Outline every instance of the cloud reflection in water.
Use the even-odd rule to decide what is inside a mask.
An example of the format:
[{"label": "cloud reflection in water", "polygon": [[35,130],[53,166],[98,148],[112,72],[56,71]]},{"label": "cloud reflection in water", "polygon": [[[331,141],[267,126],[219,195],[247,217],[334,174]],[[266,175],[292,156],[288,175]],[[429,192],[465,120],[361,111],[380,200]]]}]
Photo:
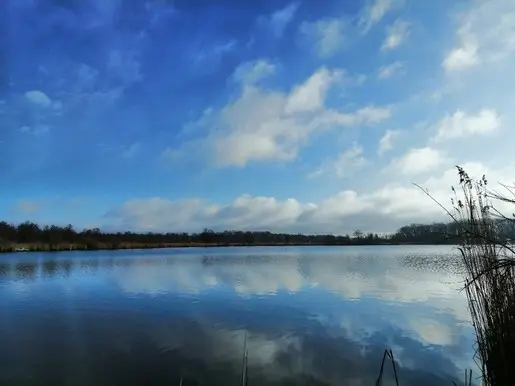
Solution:
[{"label": "cloud reflection in water", "polygon": [[[457,290],[461,286],[458,266],[454,257],[434,258],[442,249],[423,254],[423,250],[415,248],[314,248],[300,251],[296,249],[234,249],[227,252],[214,250],[160,252],[143,255],[139,253],[85,254],[75,259],[20,261],[4,264],[0,274],[0,285],[12,290],[11,298],[0,296],[0,302],[14,303],[16,285],[25,285],[25,297],[34,307],[30,309],[12,309],[5,320],[13,321],[23,315],[50,312],[67,333],[63,336],[53,335],[54,340],[82,342],[82,351],[72,347],[67,354],[79,361],[88,358],[94,368],[109,367],[108,375],[90,376],[90,382],[100,382],[107,378],[133,385],[144,374],[151,374],[155,384],[168,384],[181,375],[197,384],[230,384],[232,379],[238,383],[244,334],[248,336],[250,382],[254,384],[304,384],[308,385],[371,384],[375,381],[384,348],[392,348],[401,367],[403,385],[450,384],[453,377],[472,367],[472,331],[469,325],[465,299]],[[43,339],[36,333],[46,326],[36,319],[7,327],[24,337],[37,350]],[[30,289],[41,291],[32,298],[54,296],[50,307],[30,302]],[[53,360],[66,360],[57,354]],[[30,367],[26,359],[20,363]]]}]

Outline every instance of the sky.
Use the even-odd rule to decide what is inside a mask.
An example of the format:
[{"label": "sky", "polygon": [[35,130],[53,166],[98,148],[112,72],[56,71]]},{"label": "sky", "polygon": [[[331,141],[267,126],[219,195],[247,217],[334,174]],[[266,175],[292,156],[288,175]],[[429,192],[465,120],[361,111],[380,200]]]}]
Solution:
[{"label": "sky", "polygon": [[515,82],[515,3],[511,0],[424,1],[408,0],[321,1],[159,0],[6,0],[0,6],[0,219],[16,223],[29,220],[44,224],[68,224],[112,230],[197,232],[205,228],[342,234],[358,230],[388,233],[407,223],[447,220],[445,213],[412,183],[417,183],[447,206],[458,177],[454,165],[462,165],[474,176],[486,175],[491,183],[513,183],[513,165]]}]

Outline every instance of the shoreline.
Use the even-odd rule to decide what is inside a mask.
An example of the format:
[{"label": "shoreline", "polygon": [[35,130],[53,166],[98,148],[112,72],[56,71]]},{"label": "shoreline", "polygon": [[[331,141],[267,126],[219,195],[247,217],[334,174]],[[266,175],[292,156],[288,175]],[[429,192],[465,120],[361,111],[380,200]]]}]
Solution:
[{"label": "shoreline", "polygon": [[385,242],[376,243],[358,242],[353,243],[339,244],[317,243],[214,243],[120,243],[119,245],[105,244],[92,245],[76,244],[70,244],[66,243],[53,245],[38,243],[27,244],[15,243],[8,245],[0,245],[0,254],[15,253],[54,252],[79,251],[101,251],[124,250],[166,249],[181,248],[208,248],[231,247],[302,247],[325,246],[338,246],[342,247],[351,246],[388,246],[411,245],[457,245],[453,243],[441,243],[437,244],[433,243],[417,242],[393,242],[389,243]]}]

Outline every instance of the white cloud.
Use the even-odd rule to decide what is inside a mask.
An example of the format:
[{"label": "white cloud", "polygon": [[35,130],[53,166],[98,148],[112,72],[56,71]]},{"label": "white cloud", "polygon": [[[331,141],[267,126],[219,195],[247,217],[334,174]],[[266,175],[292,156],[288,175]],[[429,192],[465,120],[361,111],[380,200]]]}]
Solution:
[{"label": "white cloud", "polygon": [[341,19],[334,19],[327,19],[314,22],[305,22],[300,26],[300,31],[307,36],[309,41],[314,44],[319,56],[323,58],[330,57],[345,47],[346,33],[348,26],[347,20]]},{"label": "white cloud", "polygon": [[[377,189],[361,193],[354,190],[345,190],[325,198],[316,203],[302,202],[295,199],[279,200],[273,197],[259,197],[248,195],[241,195],[228,204],[218,204],[197,199],[193,200],[175,201],[159,198],[133,200],[111,211],[105,224],[119,229],[129,229],[163,231],[200,231],[206,227],[219,230],[228,229],[249,229],[294,232],[335,233],[352,233],[355,228],[373,232],[390,232],[407,223],[416,222],[448,221],[446,214],[417,187],[398,182],[392,182]],[[457,173],[454,167],[442,168],[443,173],[437,173],[423,179],[412,173],[430,169],[436,164],[443,165],[438,161],[440,153],[431,150],[415,149],[409,153],[412,162],[421,162],[424,166],[410,165],[403,162],[400,167],[405,166],[411,177],[417,177],[417,182],[443,204],[447,205],[452,194],[450,187],[457,184]],[[488,176],[490,181],[510,182],[511,166],[504,169],[490,169],[479,163],[465,163],[461,165],[474,177]]]},{"label": "white cloud", "polygon": [[368,162],[364,156],[362,147],[355,144],[352,147],[344,151],[333,160],[327,161],[316,171],[308,175],[309,178],[317,177],[323,174],[329,174],[341,178],[347,177],[366,166]]},{"label": "white cloud", "polygon": [[472,45],[466,45],[454,49],[445,57],[443,64],[444,68],[448,71],[451,71],[463,69],[476,65],[479,61],[477,53],[477,48]]},{"label": "white cloud", "polygon": [[398,170],[402,173],[408,175],[416,175],[429,172],[441,167],[446,161],[446,156],[439,150],[428,147],[421,148],[415,148],[408,151],[403,157],[392,160],[392,165],[394,169]]},{"label": "white cloud", "polygon": [[403,20],[397,19],[392,25],[387,28],[387,35],[382,45],[381,50],[391,50],[396,48],[403,44],[409,36],[411,32],[411,23]]},{"label": "white cloud", "polygon": [[276,37],[282,37],[286,28],[290,23],[293,19],[298,9],[299,5],[298,3],[291,3],[285,7],[273,13],[270,17],[266,18],[260,18],[259,23],[266,26],[273,32]]},{"label": "white cloud", "polygon": [[233,74],[233,79],[244,84],[253,84],[262,79],[275,73],[276,69],[275,65],[265,60],[257,60],[252,62],[246,62],[241,65],[237,67]]},{"label": "white cloud", "polygon": [[368,123],[377,123],[387,119],[391,116],[391,108],[380,108],[368,106],[357,110],[356,115],[358,119],[357,121],[360,121]]},{"label": "white cloud", "polygon": [[400,131],[398,130],[387,130],[381,139],[379,143],[378,154],[381,155],[385,153],[393,148],[393,141],[400,135]]},{"label": "white cloud", "polygon": [[471,115],[461,110],[458,110],[451,115],[443,118],[437,125],[437,132],[434,139],[436,142],[476,135],[485,135],[490,134],[498,130],[501,125],[501,121],[496,111],[491,109],[483,109],[476,114],[478,115]]},{"label": "white cloud", "polygon": [[359,20],[359,24],[363,29],[365,33],[373,26],[383,19],[384,16],[389,12],[400,5],[401,2],[397,0],[375,0],[374,2],[365,7],[361,13],[361,16]]},{"label": "white cloud", "polygon": [[515,52],[515,3],[511,0],[492,0],[488,1],[476,1],[471,9],[459,18],[459,27],[457,33],[458,44],[445,57],[442,64],[448,72],[457,71],[476,66],[482,63],[492,62],[504,59]]},{"label": "white cloud", "polygon": [[404,64],[401,62],[395,62],[388,65],[380,67],[379,71],[378,72],[378,78],[382,80],[387,79],[402,72],[404,68]]},{"label": "white cloud", "polygon": [[228,107],[221,113],[221,122],[226,128],[224,132],[215,133],[211,138],[215,161],[218,166],[237,166],[242,167],[252,161],[267,161],[278,160],[287,161],[296,158],[300,145],[305,142],[313,131],[326,129],[337,126],[356,126],[376,123],[390,116],[389,108],[381,108],[367,107],[352,113],[342,113],[332,110],[322,109],[314,115],[307,111],[302,111],[297,115],[285,114],[288,99],[279,94],[262,94],[255,90],[249,90],[247,95],[243,95],[237,104]]},{"label": "white cloud", "polygon": [[342,79],[342,73],[339,71],[331,71],[324,67],[315,73],[304,83],[296,87],[289,96],[285,108],[285,114],[293,114],[298,112],[318,110],[323,107],[325,96],[328,90],[334,83]]},{"label": "white cloud", "polygon": [[233,166],[244,167],[248,162],[278,160],[287,161],[296,158],[299,149],[314,131],[341,127],[374,124],[390,117],[390,107],[365,106],[353,112],[343,112],[327,108],[325,104],[326,95],[330,88],[341,81],[343,72],[322,67],[302,83],[292,88],[291,92],[285,93],[261,88],[253,82],[263,73],[268,74],[270,66],[263,62],[257,62],[253,65],[245,65],[236,70],[236,78],[241,80],[241,94],[219,111],[211,113],[207,122],[207,135],[193,143],[184,144],[182,148],[189,150],[166,149],[166,156],[176,158],[181,154],[189,154],[194,151],[209,155],[216,167]]},{"label": "white cloud", "polygon": [[25,93],[25,98],[30,102],[36,105],[46,108],[51,106],[52,105],[52,101],[44,92],[37,90],[33,90]]}]

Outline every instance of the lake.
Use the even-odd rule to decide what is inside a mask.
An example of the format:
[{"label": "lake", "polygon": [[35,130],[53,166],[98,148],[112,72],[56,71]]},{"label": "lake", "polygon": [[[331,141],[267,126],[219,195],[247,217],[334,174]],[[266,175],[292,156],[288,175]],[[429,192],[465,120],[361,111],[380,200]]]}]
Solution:
[{"label": "lake", "polygon": [[[96,385],[180,385],[214,385],[240,385],[245,339],[248,352],[248,385],[374,385],[380,368],[384,350],[391,349],[395,357],[401,385],[452,385],[453,380],[460,384],[465,370],[471,368],[476,376],[480,374],[474,362],[474,336],[467,309],[458,254],[452,247],[426,246],[362,246],[358,247],[281,247],[213,248],[45,253],[23,253],[0,255],[0,385]],[[385,385],[392,381],[391,363],[385,365]]]}]

